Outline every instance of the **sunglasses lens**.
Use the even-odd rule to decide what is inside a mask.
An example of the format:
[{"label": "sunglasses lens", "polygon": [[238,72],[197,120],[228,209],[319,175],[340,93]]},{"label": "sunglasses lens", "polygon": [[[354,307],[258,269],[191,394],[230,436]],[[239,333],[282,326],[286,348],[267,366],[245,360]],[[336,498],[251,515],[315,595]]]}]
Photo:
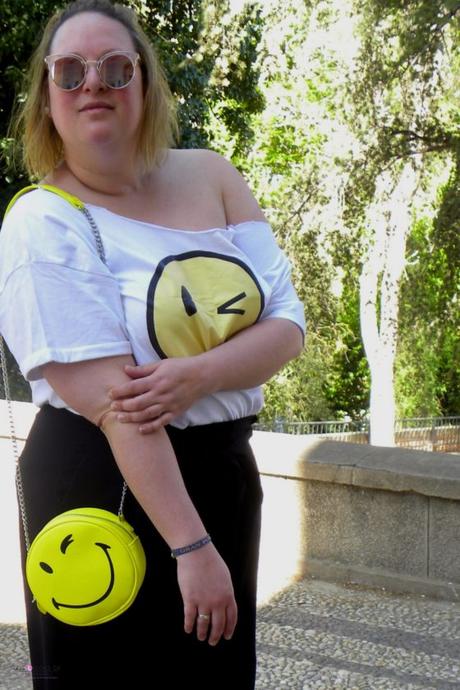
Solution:
[{"label": "sunglasses lens", "polygon": [[[114,89],[120,89],[126,87],[131,81],[134,75],[135,70],[136,60],[132,60],[129,56],[122,53],[112,53],[101,59],[97,64],[101,81],[108,87]],[[52,77],[56,85],[63,90],[73,90],[78,88],[83,83],[86,73],[86,61],[77,57],[78,56],[69,55],[56,58],[52,65]],[[96,61],[88,61],[89,64],[96,64]]]},{"label": "sunglasses lens", "polygon": [[53,80],[59,88],[66,90],[72,90],[78,88],[83,81],[85,72],[84,65],[78,58],[72,56],[68,56],[57,59],[54,63],[53,72]]},{"label": "sunglasses lens", "polygon": [[123,88],[129,84],[133,77],[135,67],[132,61],[128,56],[119,54],[109,55],[102,61],[100,69],[100,77],[105,84],[111,88],[116,89]]}]

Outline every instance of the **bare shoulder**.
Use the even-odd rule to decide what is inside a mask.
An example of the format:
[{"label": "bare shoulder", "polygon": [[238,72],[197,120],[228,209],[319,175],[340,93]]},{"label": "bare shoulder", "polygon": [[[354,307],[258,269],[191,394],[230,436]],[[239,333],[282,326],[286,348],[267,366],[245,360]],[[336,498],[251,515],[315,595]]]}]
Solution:
[{"label": "bare shoulder", "polygon": [[202,182],[215,188],[221,196],[226,218],[228,224],[235,224],[249,220],[267,221],[248,184],[243,176],[232,163],[219,153],[208,149],[177,149],[171,151],[172,159],[181,166],[182,171],[187,173],[187,177],[192,174],[196,180],[197,174]]},{"label": "bare shoulder", "polygon": [[223,161],[225,164],[225,159],[217,153],[211,150],[205,149],[170,149],[167,160],[169,165],[174,170],[175,174],[180,173],[186,181],[187,179],[196,180],[198,175],[201,180],[206,181],[213,179],[219,166],[222,166]]},{"label": "bare shoulder", "polygon": [[170,149],[168,157],[171,163],[176,169],[179,168],[187,177],[191,174],[195,179],[198,172],[203,180],[216,179],[216,174],[220,178],[230,174],[231,170],[236,171],[233,165],[224,157],[215,151],[208,149]]}]

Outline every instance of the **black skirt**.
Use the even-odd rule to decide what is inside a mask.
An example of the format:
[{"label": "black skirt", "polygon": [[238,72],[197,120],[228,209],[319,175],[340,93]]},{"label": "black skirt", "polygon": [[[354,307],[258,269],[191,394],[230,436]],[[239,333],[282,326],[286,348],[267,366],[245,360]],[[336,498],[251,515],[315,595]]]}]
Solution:
[{"label": "black skirt", "polygon": [[[255,636],[256,614],[256,587],[262,493],[258,471],[249,443],[255,416],[239,420],[178,429],[170,426],[166,428],[171,441],[189,494],[216,546],[231,572],[238,608],[238,622],[232,641],[222,640],[214,647],[198,641],[195,634],[185,634],[183,604],[177,581],[175,560],[171,558],[169,549],[131,493],[127,493],[123,513],[140,538],[147,557],[146,576],[136,600],[128,610],[113,621],[90,627],[70,626],[38,611],[24,579],[28,632],[34,690],[100,689],[102,682],[112,688],[151,688],[155,690],[181,690],[196,686],[203,690],[254,690],[256,668]],[[67,411],[45,406],[38,412],[20,460],[30,539],[36,535],[48,520],[63,511],[84,506],[100,507],[117,513],[120,501],[123,480],[104,434],[84,418]],[[25,547],[21,528],[21,543],[24,573]]]}]

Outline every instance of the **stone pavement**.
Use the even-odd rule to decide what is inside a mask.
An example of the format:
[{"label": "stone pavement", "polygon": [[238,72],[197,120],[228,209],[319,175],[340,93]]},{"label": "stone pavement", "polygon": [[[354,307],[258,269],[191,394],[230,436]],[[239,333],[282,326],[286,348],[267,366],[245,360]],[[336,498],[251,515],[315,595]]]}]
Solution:
[{"label": "stone pavement", "polygon": [[[460,690],[460,603],[431,600],[421,596],[395,595],[383,590],[375,590],[353,585],[338,585],[312,580],[304,580],[291,585],[259,606],[258,635],[259,671],[255,690]],[[22,625],[0,624],[0,690],[31,690],[25,630]]]},{"label": "stone pavement", "polygon": [[258,635],[259,671],[257,690],[343,690],[460,690],[460,603],[430,600],[420,596],[395,595],[382,590],[374,590],[356,586],[340,586],[317,581],[304,580],[288,588],[259,609]]}]

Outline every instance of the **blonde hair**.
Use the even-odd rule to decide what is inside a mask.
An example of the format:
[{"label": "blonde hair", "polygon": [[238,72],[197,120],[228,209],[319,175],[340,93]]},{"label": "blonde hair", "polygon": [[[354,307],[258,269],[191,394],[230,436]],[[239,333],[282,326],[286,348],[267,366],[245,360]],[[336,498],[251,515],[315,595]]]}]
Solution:
[{"label": "blonde hair", "polygon": [[22,162],[30,177],[40,179],[56,167],[63,157],[63,143],[45,109],[47,102],[47,69],[43,59],[48,55],[56,32],[68,19],[82,12],[96,12],[118,21],[128,30],[136,50],[141,56],[140,64],[143,76],[144,94],[144,104],[138,144],[138,151],[146,171],[161,162],[166,152],[179,138],[175,104],[164,73],[153,47],[140,25],[134,12],[128,7],[105,0],[76,0],[52,16],[46,26],[41,40],[31,59],[26,79],[27,98],[18,108],[12,120],[9,134],[19,147]]}]

